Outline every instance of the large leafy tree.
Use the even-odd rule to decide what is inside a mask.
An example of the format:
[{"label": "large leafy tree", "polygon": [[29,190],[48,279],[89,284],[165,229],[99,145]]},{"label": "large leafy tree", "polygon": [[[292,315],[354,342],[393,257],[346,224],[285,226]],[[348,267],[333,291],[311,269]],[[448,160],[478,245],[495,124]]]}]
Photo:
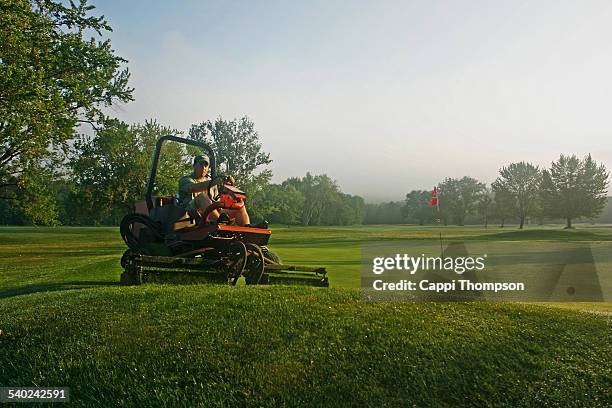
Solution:
[{"label": "large leafy tree", "polygon": [[270,184],[257,191],[251,200],[251,204],[249,211],[251,217],[258,219],[265,219],[270,222],[274,223],[291,224],[300,224],[304,203],[304,194],[292,185]]},{"label": "large leafy tree", "polygon": [[[233,176],[236,180],[238,186],[246,191],[248,195],[252,195],[269,183],[272,173],[270,169],[260,169],[272,162],[269,153],[264,152],[253,122],[246,116],[239,119],[225,120],[219,116],[214,122],[208,121],[192,125],[187,136],[192,139],[204,142],[211,146],[217,159],[217,163],[221,165],[225,173]],[[199,154],[199,151],[190,149],[193,154]]]},{"label": "large leafy tree", "polygon": [[438,186],[439,194],[439,205],[442,216],[445,221],[449,218],[457,225],[464,225],[465,219],[468,215],[474,213],[477,207],[478,200],[480,196],[485,189],[485,184],[473,178],[466,176],[460,179],[447,178]]},{"label": "large leafy tree", "polygon": [[314,175],[307,173],[305,177],[299,178],[289,178],[283,182],[283,186],[292,186],[304,195],[304,204],[302,209],[301,220],[302,225],[306,226],[311,225],[318,225],[323,211],[327,207],[331,205],[335,197],[340,191],[339,187],[331,178],[326,175]]},{"label": "large leafy tree", "polygon": [[341,196],[343,204],[343,210],[341,214],[338,218],[340,224],[345,225],[358,224],[362,224],[365,217],[365,201],[361,196],[355,195],[346,194],[342,193]]},{"label": "large leafy tree", "polygon": [[363,222],[365,205],[362,197],[339,192],[330,198],[330,199],[325,210],[321,212],[319,217],[315,220],[318,225],[349,225],[360,224]]},{"label": "large leafy tree", "polygon": [[424,190],[411,190],[406,196],[404,204],[401,208],[401,213],[407,222],[422,225],[432,222],[437,218],[436,209],[431,207],[428,203],[428,201],[431,197],[431,192]]},{"label": "large leafy tree", "polygon": [[582,161],[574,155],[570,156],[561,155],[558,161],[552,163],[551,169],[543,171],[542,184],[542,199],[545,215],[554,218],[558,217],[566,219],[566,228],[572,228],[572,220],[578,217],[595,217],[602,211],[606,204],[609,173],[603,164],[598,164],[588,154]]},{"label": "large leafy tree", "polygon": [[335,180],[324,174],[320,175],[313,175],[308,173],[303,178],[289,178],[282,183],[283,188],[293,187],[302,193],[304,197],[304,203],[302,207],[301,220],[302,225],[332,225],[361,223],[363,220],[365,203],[361,197],[343,194]]},{"label": "large leafy tree", "polygon": [[537,214],[538,208],[541,177],[541,172],[538,167],[526,162],[518,162],[501,168],[499,172],[500,176],[492,183],[492,188],[495,193],[509,194],[515,202],[515,212],[519,219],[519,229],[523,228],[526,218]]},{"label": "large leafy tree", "polygon": [[122,66],[126,61],[115,54],[108,39],[102,39],[103,32],[112,31],[105,18],[90,15],[94,7],[82,0],[79,4],[59,2],[48,0],[3,0],[0,4],[0,198],[13,199],[26,195],[31,203],[39,191],[36,178],[23,176],[34,171],[45,161],[53,160],[53,156],[67,147],[67,141],[73,137],[76,125],[87,122],[95,125],[102,118],[102,109],[116,102],[126,102],[132,100],[132,88],[128,87],[129,71]]}]

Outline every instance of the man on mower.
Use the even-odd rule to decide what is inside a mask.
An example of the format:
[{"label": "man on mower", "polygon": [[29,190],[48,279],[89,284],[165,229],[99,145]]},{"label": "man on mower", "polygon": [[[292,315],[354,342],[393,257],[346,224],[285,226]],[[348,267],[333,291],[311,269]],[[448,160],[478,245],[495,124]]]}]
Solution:
[{"label": "man on mower", "polygon": [[[232,176],[222,177],[218,177],[213,181],[208,174],[209,168],[209,158],[205,155],[199,155],[194,157],[192,174],[179,178],[179,202],[192,217],[199,221],[206,208],[213,203],[213,197],[217,196],[220,188],[221,190],[224,184],[234,185],[234,179]],[[235,218],[236,225],[243,226],[250,225],[250,220],[245,206],[238,209],[226,209],[214,210],[209,217],[210,221],[224,222],[226,223]]]}]

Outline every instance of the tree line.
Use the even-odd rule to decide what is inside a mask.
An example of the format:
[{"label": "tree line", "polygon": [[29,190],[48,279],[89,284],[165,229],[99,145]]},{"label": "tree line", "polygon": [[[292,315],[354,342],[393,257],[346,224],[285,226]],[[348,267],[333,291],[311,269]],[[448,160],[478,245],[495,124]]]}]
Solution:
[{"label": "tree line", "polygon": [[606,206],[609,174],[604,165],[595,162],[589,154],[582,159],[574,155],[561,155],[558,160],[552,163],[550,169],[542,169],[530,163],[522,162],[512,163],[499,169],[499,175],[490,187],[472,177],[447,178],[437,185],[439,203],[437,207],[430,207],[427,202],[432,191],[414,190],[408,193],[400,211],[405,221],[421,225],[439,222],[445,224],[464,225],[468,216],[476,216],[485,227],[493,220],[498,221],[502,227],[509,221],[516,221],[522,230],[527,220],[542,223],[546,220],[563,220],[567,228],[571,228],[574,220],[581,217],[592,219],[598,216]]}]

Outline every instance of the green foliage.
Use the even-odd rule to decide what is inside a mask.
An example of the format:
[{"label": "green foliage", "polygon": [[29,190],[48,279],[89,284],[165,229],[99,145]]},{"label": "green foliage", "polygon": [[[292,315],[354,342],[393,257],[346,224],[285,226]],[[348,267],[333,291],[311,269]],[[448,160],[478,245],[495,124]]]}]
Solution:
[{"label": "green foliage", "polygon": [[26,223],[34,225],[44,225],[51,226],[58,225],[58,207],[53,186],[49,181],[57,178],[53,168],[47,166],[43,163],[28,165],[26,170],[20,177],[18,182],[28,186],[28,188],[19,189],[19,195],[17,200],[18,206],[22,214],[23,219]]},{"label": "green foliage", "polygon": [[506,167],[502,167],[499,171],[500,175],[492,184],[493,191],[497,193],[508,194],[514,199],[515,205],[515,213],[518,217],[520,223],[519,228],[523,229],[526,217],[538,214],[539,200],[539,195],[541,179],[541,172],[538,167],[526,162],[520,162],[511,164]]},{"label": "green foliage", "polygon": [[33,161],[13,180],[15,184],[14,190],[10,192],[5,200],[0,200],[0,223],[23,225],[23,224],[53,226],[59,224],[58,216],[60,209],[59,204],[56,198],[57,192],[57,181],[60,176],[57,171],[58,165],[56,161],[45,160],[43,161]]},{"label": "green foliage", "polygon": [[601,224],[612,224],[612,197],[607,196],[605,207],[604,208],[597,218],[593,220],[591,220],[591,222]]},{"label": "green foliage", "polygon": [[301,224],[306,226],[309,225],[316,225],[326,204],[331,204],[335,195],[339,194],[340,190],[336,183],[326,175],[314,176],[308,173],[302,178],[290,178],[285,181],[283,185],[292,186],[303,194],[305,199],[301,217]]},{"label": "green foliage", "polygon": [[401,224],[405,222],[405,218],[402,209],[405,203],[401,202],[382,202],[384,203],[373,204],[369,203],[365,204],[364,213],[364,224]]},{"label": "green foliage", "polygon": [[310,225],[343,225],[358,224],[362,223],[364,215],[364,202],[361,197],[348,195],[341,192],[339,187],[335,181],[325,174],[321,175],[312,175],[308,172],[304,178],[289,178],[282,183],[282,186],[286,188],[292,187],[301,193],[304,198],[300,220],[301,224],[305,226]]},{"label": "green foliage", "polygon": [[562,218],[566,220],[566,227],[571,228],[573,219],[580,217],[586,217],[593,218],[600,214],[607,202],[607,190],[609,173],[603,164],[597,164],[588,154],[582,161],[574,155],[570,156],[561,155],[557,162],[553,162],[550,171],[543,171],[541,196],[545,214],[552,218]]},{"label": "green foliage", "polygon": [[446,178],[438,187],[439,205],[442,217],[446,224],[449,220],[458,225],[464,225],[466,216],[474,213],[480,196],[485,189],[485,184],[473,178],[466,176],[460,179]]},{"label": "green foliage", "polygon": [[488,227],[489,220],[494,216],[494,200],[492,192],[488,188],[484,188],[477,201],[476,205],[478,216],[482,217],[482,221],[485,227]]},{"label": "green foliage", "polygon": [[364,211],[363,212],[364,202],[362,198],[358,196],[354,196],[340,192],[331,196],[323,210],[324,211],[319,212],[318,217],[312,218],[310,225],[346,225],[361,224],[363,219]]},{"label": "green foliage", "polygon": [[436,208],[429,205],[428,201],[431,197],[431,192],[424,190],[413,190],[407,194],[404,204],[401,208],[401,213],[406,221],[409,223],[415,223],[419,225],[424,225],[435,221],[438,216]]},{"label": "green foliage", "polygon": [[313,176],[308,172],[304,178],[292,178],[285,180],[281,185],[273,184],[265,186],[255,194],[251,202],[255,204],[256,211],[249,210],[255,218],[262,218],[274,223],[290,224],[327,225],[344,225],[361,224],[363,220],[365,204],[361,197],[342,193],[336,183],[326,175]]},{"label": "green foliage", "polygon": [[294,225],[300,223],[305,198],[301,191],[290,185],[269,184],[265,186],[260,190],[256,192],[255,196],[251,199],[251,203],[256,204],[249,208],[249,211],[254,218],[259,219],[265,219],[272,223],[289,224]]},{"label": "green foliage", "polygon": [[[77,224],[117,224],[124,215],[129,212],[134,202],[143,199],[152,161],[152,156],[157,139],[163,135],[179,133],[177,131],[160,125],[154,121],[130,126],[115,119],[106,119],[103,127],[93,136],[81,135],[75,142],[69,163],[73,177],[74,185],[65,204],[71,210],[66,212],[70,219],[66,222]],[[155,192],[160,195],[174,195],[177,191],[179,177],[191,172],[191,165],[183,144],[168,142],[163,145],[156,177]]]},{"label": "green foliage", "polygon": [[499,184],[493,183],[492,188],[494,198],[493,209],[493,216],[500,221],[501,227],[504,227],[507,219],[515,216],[516,212],[516,198],[512,193],[505,188],[503,184]]},{"label": "green foliage", "polygon": [[[87,5],[85,0],[76,5],[50,1],[4,0],[0,6],[0,196],[30,200],[36,195],[42,195],[46,193],[41,187],[41,182],[34,177],[25,177],[26,173],[38,172],[36,163],[45,158],[52,158],[67,147],[67,142],[74,134],[75,125],[82,122],[95,123],[102,117],[101,109],[117,101],[124,102],[132,100],[132,89],[128,87],[129,71],[121,68],[125,60],[115,55],[109,40],[97,41],[93,37],[87,40],[86,33],[95,33],[99,36],[111,29],[104,17],[96,17],[89,15],[94,6]],[[50,213],[35,215],[29,203],[22,203],[30,221],[48,219]],[[35,201],[41,203],[37,210],[44,208],[45,197],[38,197]],[[20,193],[15,190],[16,185],[25,192]]]},{"label": "green foliage", "polygon": [[340,196],[341,206],[337,208],[335,218],[338,222],[339,225],[347,225],[362,224],[365,214],[365,203],[363,198],[359,196],[342,193]]},{"label": "green foliage", "polygon": [[[271,163],[270,155],[262,150],[262,146],[254,124],[247,116],[238,119],[225,120],[220,117],[213,122],[208,121],[192,125],[188,134],[189,139],[200,141],[209,145],[213,150],[217,159],[217,165],[222,164],[223,173],[234,176],[237,185],[250,196],[268,184],[272,176],[271,170],[265,169],[257,172],[258,168]],[[192,154],[200,154],[199,150],[189,149]]]}]

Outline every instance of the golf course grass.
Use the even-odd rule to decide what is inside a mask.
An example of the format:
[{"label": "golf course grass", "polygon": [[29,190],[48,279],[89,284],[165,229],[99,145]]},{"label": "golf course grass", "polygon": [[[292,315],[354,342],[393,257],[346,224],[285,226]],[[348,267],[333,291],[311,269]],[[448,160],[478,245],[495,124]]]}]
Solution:
[{"label": "golf course grass", "polygon": [[[362,226],[354,227],[274,227],[270,247],[288,263],[327,267],[332,288],[275,286],[169,285],[117,286],[121,269],[118,261],[125,247],[116,228],[0,228],[0,386],[69,386],[73,406],[297,406],[610,406],[612,399],[612,328],[609,303],[539,304],[477,302],[467,303],[363,303],[359,297],[360,244],[385,240],[436,240],[440,231],[434,227],[387,226]],[[486,239],[543,242],[547,241],[612,242],[612,228],[582,226],[574,231],[553,226],[522,231],[506,228],[444,228],[445,239]]]}]

